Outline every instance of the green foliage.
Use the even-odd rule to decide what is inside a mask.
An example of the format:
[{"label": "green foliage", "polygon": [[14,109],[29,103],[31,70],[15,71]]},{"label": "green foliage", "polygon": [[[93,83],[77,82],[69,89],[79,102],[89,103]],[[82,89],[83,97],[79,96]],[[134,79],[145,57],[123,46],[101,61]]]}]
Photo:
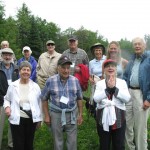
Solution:
[{"label": "green foliage", "polygon": [[130,56],[133,52],[132,42],[128,41],[125,37],[125,39],[121,39],[119,42],[121,49],[122,57],[123,57],[128,60],[130,57]]},{"label": "green foliage", "polygon": [[31,26],[29,38],[28,37],[29,43],[28,41],[29,44],[27,45],[31,48],[32,52],[32,55],[37,59],[38,59],[41,53],[41,51],[42,43],[38,41],[42,41],[41,40],[38,27],[35,19],[33,15],[31,18]]},{"label": "green foliage", "polygon": [[0,39],[1,41],[4,37],[4,33],[3,30],[5,26],[4,14],[5,16],[4,6],[0,0]]},{"label": "green foliage", "polygon": [[146,49],[149,50],[150,50],[150,34],[146,34],[144,38],[146,42]]},{"label": "green foliage", "polygon": [[30,24],[31,20],[31,13],[26,5],[27,4],[23,4],[22,8],[20,8],[17,14],[17,22],[18,32],[19,30],[18,35],[18,39],[17,43],[18,42],[17,44],[20,45],[18,46],[22,48],[23,47],[26,45],[28,45],[29,41],[30,32],[31,26],[31,22]]}]

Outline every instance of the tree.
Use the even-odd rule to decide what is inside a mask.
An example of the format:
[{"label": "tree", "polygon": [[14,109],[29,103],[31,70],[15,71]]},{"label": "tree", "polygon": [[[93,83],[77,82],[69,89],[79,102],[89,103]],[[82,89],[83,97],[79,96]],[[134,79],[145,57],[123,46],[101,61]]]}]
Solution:
[{"label": "tree", "polygon": [[119,42],[121,49],[122,55],[125,59],[129,59],[131,55],[133,52],[132,42],[127,40],[126,37],[125,39],[121,39]]},{"label": "tree", "polygon": [[23,3],[22,8],[19,9],[17,15],[17,24],[19,32],[18,33],[18,39],[17,44],[21,47],[26,46],[24,45],[28,45],[29,41],[30,32],[31,28],[31,13],[25,3]]},{"label": "tree", "polygon": [[4,31],[5,25],[5,18],[4,20],[5,13],[4,6],[0,0],[0,41],[2,41],[3,40],[5,35]]},{"label": "tree", "polygon": [[102,35],[100,35],[97,31],[95,32],[85,29],[84,29],[83,25],[80,29],[75,32],[75,33],[78,37],[79,43],[79,47],[80,47],[86,51],[90,59],[93,57],[90,51],[90,47],[94,44],[98,42],[102,44],[104,44],[105,47],[108,43],[108,41],[104,39]]},{"label": "tree", "polygon": [[144,38],[146,43],[146,50],[150,50],[150,34],[146,34],[145,36],[144,34]]},{"label": "tree", "polygon": [[35,19],[33,15],[31,18],[31,25],[30,34],[28,40],[29,38],[28,47],[29,45],[33,53],[32,55],[37,59],[38,59],[41,53],[42,44],[41,41],[39,32],[37,24]]}]

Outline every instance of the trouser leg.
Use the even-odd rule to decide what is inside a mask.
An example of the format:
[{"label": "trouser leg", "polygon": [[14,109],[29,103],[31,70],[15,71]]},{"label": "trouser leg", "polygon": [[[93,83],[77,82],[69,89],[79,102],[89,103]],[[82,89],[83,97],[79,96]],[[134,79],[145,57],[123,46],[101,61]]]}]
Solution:
[{"label": "trouser leg", "polygon": [[126,137],[127,145],[127,150],[147,150],[147,129],[148,111],[150,110],[143,110],[143,96],[141,90],[132,90],[130,89],[131,98],[132,104],[133,116],[129,116],[128,111],[129,113],[128,104],[127,105],[127,115],[126,120],[127,122],[126,135],[128,135],[131,133],[128,130],[128,128],[130,128],[129,122],[128,118],[130,117],[130,121],[132,117],[133,125],[133,129],[131,130],[134,134],[133,138],[131,140],[131,137],[129,136]]},{"label": "trouser leg", "polygon": [[98,129],[97,127],[100,138],[100,150],[110,150],[111,140],[111,131],[108,132],[103,130],[103,127],[98,125]]},{"label": "trouser leg", "polygon": [[126,122],[124,122],[121,128],[115,129],[117,130],[112,130],[112,144],[113,150],[125,150],[125,146],[124,142],[125,138],[125,132]]},{"label": "trouser leg", "polygon": [[32,118],[27,119],[25,118],[26,123],[25,130],[25,150],[33,150],[33,144],[35,131],[37,123],[33,123]]},{"label": "trouser leg", "polygon": [[10,123],[8,123],[8,145],[9,147],[13,147],[13,142],[11,130],[10,125]]},{"label": "trouser leg", "polygon": [[127,103],[126,108],[126,125],[125,138],[126,150],[135,150],[134,135],[134,119],[133,108],[133,104],[132,99]]},{"label": "trouser leg", "polygon": [[1,150],[2,143],[3,133],[5,122],[5,114],[4,109],[1,105],[0,108],[0,148]]},{"label": "trouser leg", "polygon": [[54,150],[63,150],[63,129],[61,125],[61,113],[56,113],[52,111],[51,110],[50,116],[51,114],[51,127],[54,140]]},{"label": "trouser leg", "polygon": [[33,142],[34,136],[36,125],[36,123],[33,123],[32,119],[28,118],[20,118],[20,123],[21,124],[17,125],[10,124],[12,133],[13,141],[13,149],[16,150],[33,150]]},{"label": "trouser leg", "polygon": [[67,150],[77,150],[77,124],[73,125],[71,123],[71,114],[70,113],[66,113],[67,124],[65,126],[65,130],[67,134],[67,139],[66,143],[67,147]]},{"label": "trouser leg", "polygon": [[13,149],[16,150],[25,150],[24,147],[24,145],[25,141],[24,143],[25,139],[24,128],[24,123],[22,119],[20,119],[20,125],[16,125],[10,124],[11,128],[12,135],[13,141]]}]

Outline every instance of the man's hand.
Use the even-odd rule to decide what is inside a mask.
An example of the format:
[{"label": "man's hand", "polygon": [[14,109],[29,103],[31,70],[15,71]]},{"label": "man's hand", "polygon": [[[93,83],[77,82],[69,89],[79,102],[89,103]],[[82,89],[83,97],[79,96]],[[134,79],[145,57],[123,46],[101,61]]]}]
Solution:
[{"label": "man's hand", "polygon": [[83,120],[82,115],[79,115],[77,119],[77,124],[80,125],[82,124]]},{"label": "man's hand", "polygon": [[145,100],[143,104],[143,109],[146,110],[150,107],[150,102],[146,100]]},{"label": "man's hand", "polygon": [[44,123],[48,126],[50,126],[51,122],[50,116],[46,116],[44,120]]},{"label": "man's hand", "polygon": [[11,110],[9,106],[5,108],[5,114],[9,117],[11,114]]}]

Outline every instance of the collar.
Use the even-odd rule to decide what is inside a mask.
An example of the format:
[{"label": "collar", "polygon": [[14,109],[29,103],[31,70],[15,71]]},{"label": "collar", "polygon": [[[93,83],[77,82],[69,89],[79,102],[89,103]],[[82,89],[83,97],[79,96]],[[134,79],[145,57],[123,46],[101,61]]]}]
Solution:
[{"label": "collar", "polygon": [[56,51],[54,50],[55,51],[51,54],[50,55],[48,51],[47,50],[46,55],[47,57],[52,58],[56,56]]},{"label": "collar", "polygon": [[[7,69],[3,61],[2,60],[2,64],[1,62],[3,68]],[[13,65],[13,63],[10,63],[10,65],[9,70]]]},{"label": "collar", "polygon": [[104,54],[100,60],[98,60],[95,58],[94,58],[96,62],[103,60],[107,59],[106,58],[106,56]]},{"label": "collar", "polygon": [[76,51],[72,52],[69,48],[69,52],[73,54],[74,54],[78,53],[78,49],[77,47]]},{"label": "collar", "polygon": [[60,82],[65,83],[62,81],[66,81],[65,84],[69,78],[69,75],[68,78],[65,80],[61,79],[60,73],[59,75],[58,73],[58,78]]}]

